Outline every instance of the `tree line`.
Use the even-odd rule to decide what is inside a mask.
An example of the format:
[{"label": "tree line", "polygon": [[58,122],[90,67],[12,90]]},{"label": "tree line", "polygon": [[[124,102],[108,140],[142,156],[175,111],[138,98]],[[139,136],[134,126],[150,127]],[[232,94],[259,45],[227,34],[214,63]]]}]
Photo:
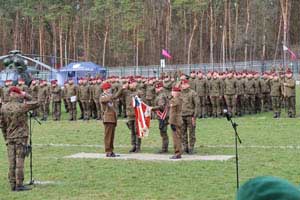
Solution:
[{"label": "tree line", "polygon": [[57,67],[67,64],[68,60],[92,61],[105,66],[121,66],[158,65],[161,57],[161,49],[168,49],[173,57],[167,64],[220,63],[229,62],[288,58],[287,54],[281,49],[283,44],[298,52],[300,44],[300,5],[298,0],[38,0],[0,0],[0,49],[3,55],[13,49],[19,49],[26,54],[40,55],[44,62],[50,62]]}]

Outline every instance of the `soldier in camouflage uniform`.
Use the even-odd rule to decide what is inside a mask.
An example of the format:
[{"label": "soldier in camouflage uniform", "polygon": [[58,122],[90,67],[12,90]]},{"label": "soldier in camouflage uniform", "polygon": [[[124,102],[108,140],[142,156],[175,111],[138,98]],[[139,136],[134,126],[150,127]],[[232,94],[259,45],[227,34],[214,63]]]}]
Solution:
[{"label": "soldier in camouflage uniform", "polygon": [[225,78],[224,85],[224,91],[226,103],[228,111],[234,115],[236,114],[236,109],[237,91],[237,81],[233,75],[233,73],[231,72],[229,72],[226,79]]},{"label": "soldier in camouflage uniform", "polygon": [[237,95],[236,114],[239,116],[241,116],[246,113],[245,112],[245,80],[244,76],[246,76],[247,75],[238,74],[236,75],[237,83],[237,89],[236,87]]},{"label": "soldier in camouflage uniform", "polygon": [[83,120],[89,120],[90,114],[90,107],[91,93],[90,86],[88,84],[86,79],[83,79],[81,84],[78,89],[78,100],[79,98],[82,105],[83,111]]},{"label": "soldier in camouflage uniform", "polygon": [[228,108],[227,107],[225,97],[225,80],[227,76],[227,74],[225,73],[220,73],[219,76],[220,83],[221,89],[220,91],[221,95],[220,93],[219,107],[219,111],[218,116],[222,116],[223,114],[223,110]]},{"label": "soldier in camouflage uniform", "polygon": [[[29,88],[29,93],[32,97],[33,102],[34,101],[38,101],[38,92],[39,86],[37,82],[37,80],[32,80],[32,82]],[[33,114],[34,117],[38,116],[38,109],[34,109],[32,114]]]},{"label": "soldier in camouflage uniform", "polygon": [[168,122],[169,117],[168,114],[168,104],[169,106],[168,98],[168,94],[164,88],[164,84],[161,82],[160,82],[155,85],[155,87],[157,95],[154,102],[154,107],[152,108],[152,112],[153,111],[156,113],[159,124],[159,128],[162,141],[162,147],[160,151],[157,153],[166,153],[168,152],[168,148],[169,140],[167,132]]},{"label": "soldier in camouflage uniform", "polygon": [[190,89],[194,90],[195,92],[196,90],[196,72],[195,71],[191,71],[189,81]]},{"label": "soldier in camouflage uniform", "polygon": [[[80,111],[80,115],[79,119],[82,120],[84,119],[84,115],[83,104],[80,98],[80,95],[77,95],[77,100],[79,107]],[[78,85],[77,87],[79,93],[79,88],[82,87],[83,83],[83,78],[80,78],[78,81]]]},{"label": "soldier in camouflage uniform", "polygon": [[221,112],[220,107],[221,89],[221,83],[219,77],[218,79],[218,74],[215,72],[213,75],[213,79],[210,80],[209,85],[209,91],[210,99],[212,106],[212,111],[213,117],[218,117]]},{"label": "soldier in camouflage uniform", "polygon": [[68,113],[69,112],[67,99],[66,95],[66,91],[68,83],[66,80],[64,83],[64,86],[62,90],[62,94],[63,102],[65,109],[66,113]]},{"label": "soldier in camouflage uniform", "polygon": [[206,104],[208,88],[208,82],[204,77],[201,71],[199,71],[197,77],[198,75],[198,77],[195,82],[196,88],[196,90],[195,90],[198,96],[199,103],[198,104],[198,110],[199,118],[206,118],[207,116],[206,108]]},{"label": "soldier in camouflage uniform", "polygon": [[284,83],[284,96],[286,100],[286,104],[288,113],[288,116],[291,118],[295,118],[296,112],[296,102],[295,98],[296,94],[296,83],[294,79],[293,80],[293,75],[291,71],[288,71],[286,74],[286,79]]},{"label": "soldier in camouflage uniform", "polygon": [[261,103],[262,101],[261,100],[262,94],[260,84],[260,77],[258,72],[257,71],[254,75],[255,89],[255,113],[260,113],[261,111],[262,106]]},{"label": "soldier in camouflage uniform", "polygon": [[263,111],[266,112],[268,112],[270,109],[270,90],[271,92],[270,80],[267,73],[264,73],[263,76],[264,77],[260,79],[260,85],[259,83],[261,90],[262,97],[261,99],[262,103],[261,103]]},{"label": "soldier in camouflage uniform", "polygon": [[51,91],[52,109],[52,117],[54,121],[59,121],[61,117],[61,106],[62,92],[61,88],[57,85],[57,80],[52,80],[51,83]]},{"label": "soldier in camouflage uniform", "polygon": [[2,90],[1,103],[4,104],[9,102],[9,90],[12,85],[13,81],[12,83],[12,80],[7,80],[6,79],[5,84]]},{"label": "soldier in camouflage uniform", "polygon": [[74,85],[74,83],[73,79],[69,79],[68,84],[66,88],[66,96],[68,104],[69,112],[69,116],[70,116],[69,120],[72,121],[76,121],[77,119],[77,111],[76,107],[78,98],[78,87]]},{"label": "soldier in camouflage uniform", "polygon": [[19,81],[18,82],[17,87],[21,89],[21,91],[27,92],[28,94],[28,87],[29,86],[25,85],[25,80],[21,78],[17,80]]},{"label": "soldier in camouflage uniform", "polygon": [[182,122],[183,120],[182,129],[182,142],[184,149],[185,153],[193,154],[194,150],[194,147],[196,140],[195,130],[196,126],[196,120],[198,113],[197,114],[198,108],[198,98],[196,93],[194,90],[190,89],[189,81],[185,79],[182,83],[181,87],[182,89],[181,93],[182,103]]},{"label": "soldier in camouflage uniform", "polygon": [[211,97],[210,93],[210,89],[211,81],[213,80],[212,77],[212,73],[210,72],[208,72],[206,76],[208,86],[207,89],[206,105],[206,111],[208,116],[211,117],[213,116],[213,114],[212,99],[209,97]]},{"label": "soldier in camouflage uniform", "polygon": [[182,123],[183,125],[182,116],[182,100],[180,96],[181,89],[177,87],[173,87],[171,93],[172,97],[169,103],[170,109],[169,116],[169,123],[171,127],[173,133],[173,137],[174,151],[175,155],[170,158],[172,159],[179,159],[181,158],[182,150]]},{"label": "soldier in camouflage uniform", "polygon": [[[97,117],[97,108],[95,103],[94,100],[95,97],[94,96],[93,90],[94,86],[97,84],[97,79],[95,78],[90,78],[88,84],[88,85],[90,89],[90,97],[88,106],[89,108],[89,117],[94,118],[92,119],[97,119],[98,115]],[[98,99],[99,101],[99,98]]]},{"label": "soldier in camouflage uniform", "polygon": [[274,118],[279,118],[281,113],[281,102],[280,98],[282,91],[281,84],[279,78],[277,74],[274,74],[272,80],[271,78],[270,84],[271,88],[270,93],[272,100],[272,107],[274,114]]},{"label": "soldier in camouflage uniform", "polygon": [[256,86],[255,82],[253,78],[253,74],[249,73],[247,76],[247,79],[245,83],[245,94],[246,92],[245,99],[247,107],[247,111],[250,115],[251,114],[255,113],[255,93],[256,89],[255,86]]},{"label": "soldier in camouflage uniform", "polygon": [[99,99],[103,91],[102,92],[101,83],[102,83],[101,79],[97,79],[96,81],[96,85],[95,83],[92,88],[93,100],[96,107],[97,115],[97,120],[100,120],[102,118],[101,107]]},{"label": "soldier in camouflage uniform", "polygon": [[39,110],[41,118],[41,121],[46,121],[48,116],[47,112],[46,105],[47,102],[49,97],[48,94],[48,87],[46,86],[47,82],[45,80],[41,80],[40,83],[40,85],[38,91],[38,101],[40,106]]},{"label": "soldier in camouflage uniform", "polygon": [[46,83],[47,92],[47,96],[45,104],[45,107],[47,115],[48,117],[50,114],[50,106],[51,100],[50,98],[51,92],[50,93],[51,89],[50,83],[49,85],[47,81],[45,81]]},{"label": "soldier in camouflage uniform", "polygon": [[[28,122],[28,117],[27,112],[33,109],[38,107],[38,102],[27,102],[27,100],[30,100],[30,96],[23,92],[17,87],[12,86],[9,91],[10,101],[2,106],[0,113],[0,124],[7,148],[9,165],[9,170],[8,177],[11,187],[11,191],[23,191],[31,189],[23,185],[24,177],[24,163],[26,152],[29,133]],[[23,100],[26,99],[26,102]]]}]

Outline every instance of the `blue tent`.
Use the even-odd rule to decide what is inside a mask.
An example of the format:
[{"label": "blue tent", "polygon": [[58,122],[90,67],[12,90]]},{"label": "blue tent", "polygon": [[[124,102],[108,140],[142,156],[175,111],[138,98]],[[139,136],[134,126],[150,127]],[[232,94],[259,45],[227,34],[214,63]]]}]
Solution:
[{"label": "blue tent", "polygon": [[77,83],[79,78],[88,76],[93,77],[98,76],[102,78],[105,78],[106,76],[106,69],[103,67],[96,64],[92,62],[77,62],[75,63],[71,63],[61,69],[60,70],[58,76],[58,83],[61,85],[63,85],[64,81],[70,79],[68,78],[73,78],[73,80]]}]

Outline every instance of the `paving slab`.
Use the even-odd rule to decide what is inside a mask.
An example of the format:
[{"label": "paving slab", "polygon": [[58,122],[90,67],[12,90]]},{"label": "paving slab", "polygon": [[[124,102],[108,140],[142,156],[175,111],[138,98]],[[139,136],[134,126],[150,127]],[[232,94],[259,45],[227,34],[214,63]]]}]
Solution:
[{"label": "paving slab", "polygon": [[118,153],[119,157],[111,158],[107,158],[105,154],[95,153],[87,153],[83,152],[75,154],[68,156],[64,157],[70,159],[105,159],[126,160],[133,160],[154,161],[226,161],[236,157],[233,155],[182,155],[182,159],[171,159],[169,158],[173,155],[169,154],[157,154],[143,153],[123,154],[119,154]]}]

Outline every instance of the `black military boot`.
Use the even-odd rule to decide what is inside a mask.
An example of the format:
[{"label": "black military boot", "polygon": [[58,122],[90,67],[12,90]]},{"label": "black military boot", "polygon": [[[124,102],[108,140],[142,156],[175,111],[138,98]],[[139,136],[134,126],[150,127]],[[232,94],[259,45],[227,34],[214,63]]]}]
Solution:
[{"label": "black military boot", "polygon": [[140,146],[137,146],[135,151],[133,152],[135,153],[139,153],[141,150]]},{"label": "black military boot", "polygon": [[173,155],[173,156],[169,158],[171,159],[181,159],[182,158],[181,155]]},{"label": "black military boot", "polygon": [[273,117],[274,118],[278,118],[278,113],[275,113]]},{"label": "black military boot", "polygon": [[16,186],[14,191],[18,192],[22,191],[26,191],[31,190],[31,188],[26,186]]},{"label": "black military boot", "polygon": [[134,146],[129,150],[129,154],[130,153],[136,152],[136,148],[137,150],[136,146]]}]

